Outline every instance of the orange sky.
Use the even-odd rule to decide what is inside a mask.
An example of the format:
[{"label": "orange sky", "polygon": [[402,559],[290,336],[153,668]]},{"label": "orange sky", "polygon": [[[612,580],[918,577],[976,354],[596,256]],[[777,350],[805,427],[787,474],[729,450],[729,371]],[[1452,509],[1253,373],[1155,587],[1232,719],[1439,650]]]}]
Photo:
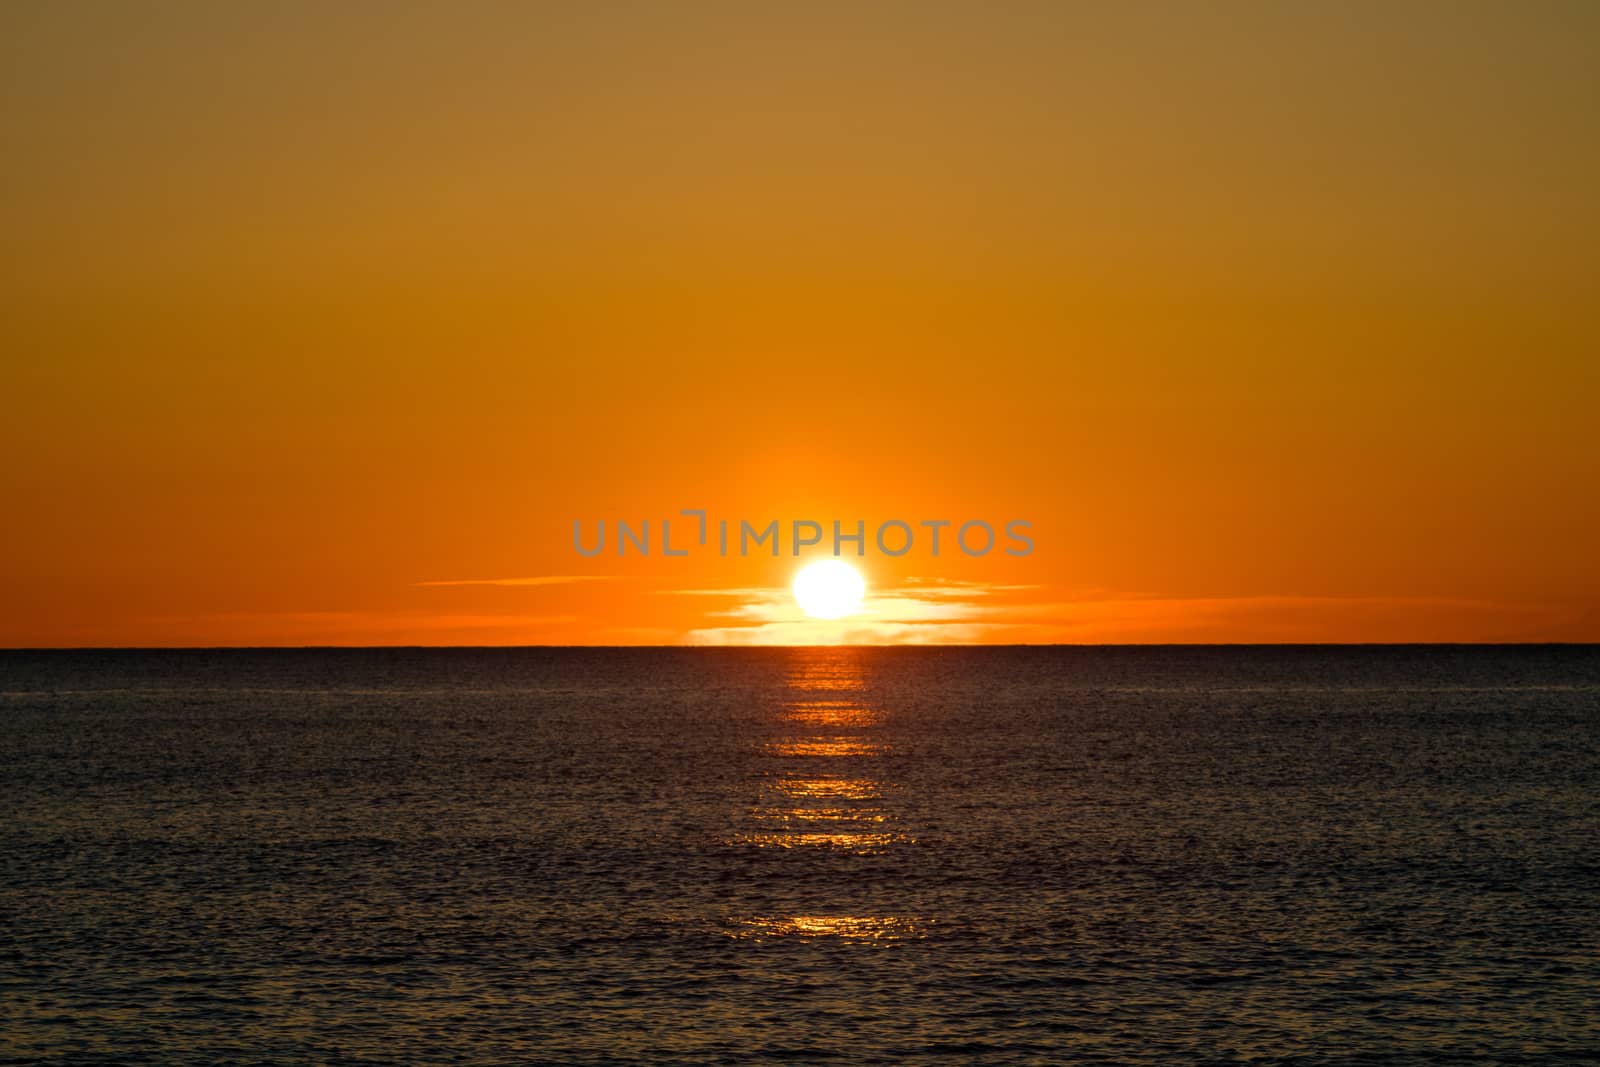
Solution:
[{"label": "orange sky", "polygon": [[[1191,641],[1600,640],[1600,438],[1590,429],[1600,400],[1600,7],[1587,3],[1108,5],[432,5],[17,4],[0,7],[0,296],[5,348],[0,360],[0,645],[675,643],[685,641]],[[572,520],[659,519],[694,506],[734,519],[1032,521],[1033,555],[867,557],[868,613],[829,626],[794,622],[791,557],[579,558],[570,544]]]}]

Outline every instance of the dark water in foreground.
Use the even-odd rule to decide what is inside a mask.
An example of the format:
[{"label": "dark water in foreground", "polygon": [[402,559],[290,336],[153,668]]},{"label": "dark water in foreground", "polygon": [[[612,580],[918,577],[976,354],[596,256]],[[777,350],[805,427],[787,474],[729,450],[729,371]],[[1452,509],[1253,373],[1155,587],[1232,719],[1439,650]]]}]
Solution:
[{"label": "dark water in foreground", "polygon": [[1600,648],[455,651],[0,653],[0,1057],[10,1062],[799,1063],[1439,1063],[1594,1062],[1600,1028]]}]

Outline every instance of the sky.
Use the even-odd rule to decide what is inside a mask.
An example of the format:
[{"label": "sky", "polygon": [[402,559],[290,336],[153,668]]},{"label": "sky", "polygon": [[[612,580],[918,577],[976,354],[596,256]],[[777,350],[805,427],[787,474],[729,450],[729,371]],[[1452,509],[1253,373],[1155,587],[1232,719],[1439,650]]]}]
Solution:
[{"label": "sky", "polygon": [[[17,0],[0,8],[0,646],[937,642],[1599,641],[1600,408],[1600,7],[1590,3],[868,4],[58,4]],[[738,522],[1028,521],[1032,553],[865,555],[865,610],[833,624],[804,619],[786,588],[805,555],[580,556],[572,525],[663,520],[693,507]]]}]

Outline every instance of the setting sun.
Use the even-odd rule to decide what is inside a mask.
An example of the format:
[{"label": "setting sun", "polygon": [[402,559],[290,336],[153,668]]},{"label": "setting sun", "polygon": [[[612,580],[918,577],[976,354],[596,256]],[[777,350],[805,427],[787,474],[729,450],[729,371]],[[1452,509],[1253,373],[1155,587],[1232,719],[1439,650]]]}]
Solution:
[{"label": "setting sun", "polygon": [[865,582],[860,573],[848,564],[835,559],[827,559],[807,565],[794,577],[793,588],[795,598],[802,610],[810,617],[821,619],[837,619],[854,613],[859,607],[865,592]]}]

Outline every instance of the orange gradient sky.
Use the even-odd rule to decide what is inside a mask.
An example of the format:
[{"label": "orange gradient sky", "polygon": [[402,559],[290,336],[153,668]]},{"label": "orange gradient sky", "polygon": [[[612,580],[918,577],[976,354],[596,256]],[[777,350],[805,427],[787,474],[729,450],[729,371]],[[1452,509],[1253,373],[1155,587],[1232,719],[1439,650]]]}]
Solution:
[{"label": "orange gradient sky", "polygon": [[[1600,640],[1600,439],[1591,428],[1600,399],[1600,6],[1588,3],[643,5],[16,4],[0,8],[0,281],[5,347],[0,360],[0,645],[465,644],[807,641],[1331,641]],[[1033,555],[867,557],[868,612],[837,624],[801,623],[785,590],[799,560],[576,556],[572,520],[659,519],[694,506],[731,519],[1032,521]]]}]

